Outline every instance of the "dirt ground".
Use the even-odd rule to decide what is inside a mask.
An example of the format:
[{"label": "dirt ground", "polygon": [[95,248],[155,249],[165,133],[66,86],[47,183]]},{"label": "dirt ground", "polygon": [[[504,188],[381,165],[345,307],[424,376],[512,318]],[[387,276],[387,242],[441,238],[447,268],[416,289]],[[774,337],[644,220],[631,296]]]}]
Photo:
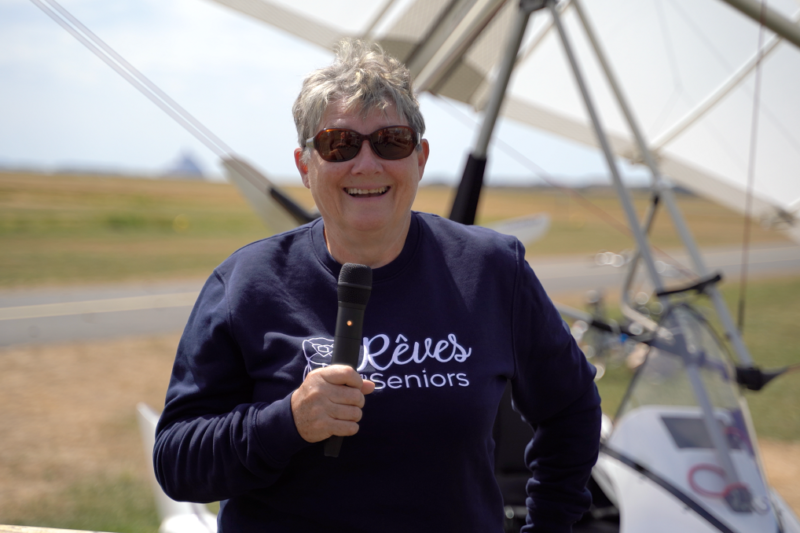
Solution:
[{"label": "dirt ground", "polygon": [[0,350],[0,507],[0,520],[33,502],[59,494],[77,480],[97,478],[114,478],[125,475],[141,480],[148,479],[148,468],[139,432],[135,409],[138,402],[144,402],[161,411],[179,335],[47,346],[18,347]]},{"label": "dirt ground", "polygon": [[[58,345],[18,347],[0,350],[0,513],[0,522],[14,510],[59,494],[76,479],[113,476],[122,473],[144,481],[149,474],[136,420],[135,407],[138,402],[145,402],[157,410],[161,409],[179,335],[156,337]],[[761,440],[760,445],[770,482],[800,515],[800,443]]]}]

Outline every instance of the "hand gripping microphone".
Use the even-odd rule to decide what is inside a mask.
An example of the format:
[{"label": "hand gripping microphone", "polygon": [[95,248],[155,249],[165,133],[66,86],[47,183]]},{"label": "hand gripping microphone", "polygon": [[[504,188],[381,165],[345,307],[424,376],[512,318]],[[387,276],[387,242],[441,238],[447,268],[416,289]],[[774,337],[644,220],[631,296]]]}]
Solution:
[{"label": "hand gripping microphone", "polygon": [[[338,280],[338,308],[331,364],[344,364],[356,369],[358,365],[359,354],[362,343],[362,335],[364,312],[371,293],[372,283],[372,271],[370,267],[358,264],[346,263],[342,267]],[[332,436],[325,442],[324,451],[325,456],[338,457],[344,437],[338,436]]]}]

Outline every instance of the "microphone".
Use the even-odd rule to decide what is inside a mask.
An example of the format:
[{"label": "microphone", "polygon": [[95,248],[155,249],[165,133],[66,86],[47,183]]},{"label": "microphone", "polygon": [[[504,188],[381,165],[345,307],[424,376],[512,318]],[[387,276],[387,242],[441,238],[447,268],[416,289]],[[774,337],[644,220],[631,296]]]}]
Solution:
[{"label": "microphone", "polygon": [[[361,264],[347,263],[342,266],[338,281],[338,311],[335,330],[333,350],[331,364],[344,364],[356,369],[362,344],[362,335],[364,312],[371,293],[372,283],[372,271],[370,267]],[[330,457],[338,457],[343,441],[343,436],[331,436],[324,444],[324,455]]]}]

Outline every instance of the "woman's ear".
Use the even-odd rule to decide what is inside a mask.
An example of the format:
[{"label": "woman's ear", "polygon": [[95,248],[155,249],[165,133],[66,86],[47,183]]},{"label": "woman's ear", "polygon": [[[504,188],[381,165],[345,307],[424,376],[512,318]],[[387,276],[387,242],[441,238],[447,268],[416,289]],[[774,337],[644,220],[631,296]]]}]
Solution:
[{"label": "woman's ear", "polygon": [[308,177],[308,166],[307,162],[304,162],[303,159],[304,150],[301,148],[296,148],[294,151],[294,155],[296,166],[301,176],[303,183],[306,188],[310,188]]},{"label": "woman's ear", "polygon": [[419,172],[420,179],[422,178],[429,154],[429,144],[427,139],[422,139],[417,153]]}]

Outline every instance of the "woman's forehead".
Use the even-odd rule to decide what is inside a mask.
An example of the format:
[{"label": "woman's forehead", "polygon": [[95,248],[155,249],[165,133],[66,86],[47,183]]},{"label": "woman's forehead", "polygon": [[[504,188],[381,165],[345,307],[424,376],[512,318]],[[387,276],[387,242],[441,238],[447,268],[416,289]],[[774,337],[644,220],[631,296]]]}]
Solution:
[{"label": "woman's forehead", "polygon": [[373,106],[366,108],[362,105],[348,106],[342,99],[329,104],[322,116],[318,130],[329,128],[344,128],[358,130],[365,128],[370,130],[362,133],[371,133],[376,128],[392,125],[407,125],[406,119],[398,114],[393,102],[383,102],[381,107]]}]

